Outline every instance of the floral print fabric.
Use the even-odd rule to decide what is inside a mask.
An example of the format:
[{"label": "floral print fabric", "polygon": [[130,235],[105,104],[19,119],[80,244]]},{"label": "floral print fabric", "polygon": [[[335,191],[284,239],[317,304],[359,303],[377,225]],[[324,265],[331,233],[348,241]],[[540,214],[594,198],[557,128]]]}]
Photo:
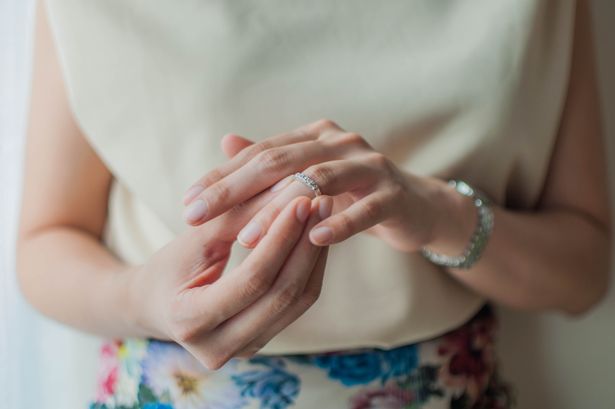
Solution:
[{"label": "floral print fabric", "polygon": [[368,348],[307,354],[279,355],[256,355],[251,358],[233,358],[220,369],[212,371],[203,366],[180,346],[174,343],[151,340],[126,339],[107,342],[103,345],[97,397],[89,409],[238,409],[242,408],[279,409],[291,408],[408,409],[467,409],[504,409],[512,407],[511,389],[498,377],[495,359],[494,340],[496,321],[490,306],[486,305],[468,322],[461,327],[433,339],[389,349]]}]

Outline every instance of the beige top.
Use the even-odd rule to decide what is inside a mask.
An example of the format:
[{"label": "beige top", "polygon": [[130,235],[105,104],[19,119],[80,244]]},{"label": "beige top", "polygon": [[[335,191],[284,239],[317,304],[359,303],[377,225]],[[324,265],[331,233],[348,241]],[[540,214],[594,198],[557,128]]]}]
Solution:
[{"label": "beige top", "polygon": [[[331,118],[346,130],[358,132],[401,167],[416,174],[464,178],[486,192],[496,203],[525,208],[535,204],[543,185],[563,105],[570,61],[574,1],[562,0],[509,0],[443,1],[271,0],[256,2],[245,0],[124,1],[49,0],[50,12],[74,111],[86,136],[117,178],[112,190],[105,243],[124,261],[138,264],[187,227],[183,221],[181,199],[186,188],[208,170],[227,161],[218,144],[224,133],[233,132],[258,140],[322,118]],[[260,353],[294,353],[369,346],[391,347],[435,336],[464,322],[485,300],[418,255],[400,253],[372,236],[360,234],[331,248],[320,299],[306,313],[272,339]],[[244,253],[234,251],[228,267],[239,262]]]}]

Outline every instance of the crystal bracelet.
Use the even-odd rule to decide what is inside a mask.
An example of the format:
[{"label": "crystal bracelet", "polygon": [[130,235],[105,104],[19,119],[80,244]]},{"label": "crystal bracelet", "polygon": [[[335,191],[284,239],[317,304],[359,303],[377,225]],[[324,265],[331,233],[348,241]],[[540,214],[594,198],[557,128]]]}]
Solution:
[{"label": "crystal bracelet", "polygon": [[457,192],[473,199],[473,204],[477,208],[478,218],[477,226],[464,252],[458,256],[449,256],[437,253],[422,247],[421,252],[423,256],[433,263],[441,266],[464,269],[469,268],[478,261],[487,243],[493,229],[494,221],[493,212],[491,208],[490,202],[483,193],[475,189],[465,182],[461,180],[449,180],[448,184],[456,189]]}]

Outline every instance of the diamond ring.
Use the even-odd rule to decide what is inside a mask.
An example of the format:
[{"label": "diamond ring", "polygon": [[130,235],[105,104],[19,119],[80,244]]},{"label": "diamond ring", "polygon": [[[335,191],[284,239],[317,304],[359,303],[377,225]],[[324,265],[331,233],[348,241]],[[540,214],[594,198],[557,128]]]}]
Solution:
[{"label": "diamond ring", "polygon": [[298,172],[293,175],[295,179],[301,182],[310,188],[315,194],[315,196],[318,196],[322,194],[318,185],[313,179],[301,172]]}]

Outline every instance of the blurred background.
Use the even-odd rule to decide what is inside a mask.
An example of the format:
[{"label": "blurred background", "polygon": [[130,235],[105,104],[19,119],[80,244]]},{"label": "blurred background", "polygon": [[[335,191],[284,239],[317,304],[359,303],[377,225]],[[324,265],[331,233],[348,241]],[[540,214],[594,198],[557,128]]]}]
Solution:
[{"label": "blurred background", "polygon": [[[74,409],[85,408],[85,402],[92,397],[97,364],[98,340],[60,326],[41,317],[23,301],[17,289],[14,271],[14,237],[17,225],[22,153],[28,100],[32,37],[33,0],[0,0],[0,407],[9,409],[54,408]],[[582,408],[615,409],[615,268],[610,293],[600,306],[583,317],[572,319],[553,314],[528,314],[501,309],[500,355],[505,377],[514,383],[518,391],[518,407],[525,409],[577,409]],[[592,0],[603,109],[611,175],[611,196],[615,204],[615,96],[615,0]]]}]

